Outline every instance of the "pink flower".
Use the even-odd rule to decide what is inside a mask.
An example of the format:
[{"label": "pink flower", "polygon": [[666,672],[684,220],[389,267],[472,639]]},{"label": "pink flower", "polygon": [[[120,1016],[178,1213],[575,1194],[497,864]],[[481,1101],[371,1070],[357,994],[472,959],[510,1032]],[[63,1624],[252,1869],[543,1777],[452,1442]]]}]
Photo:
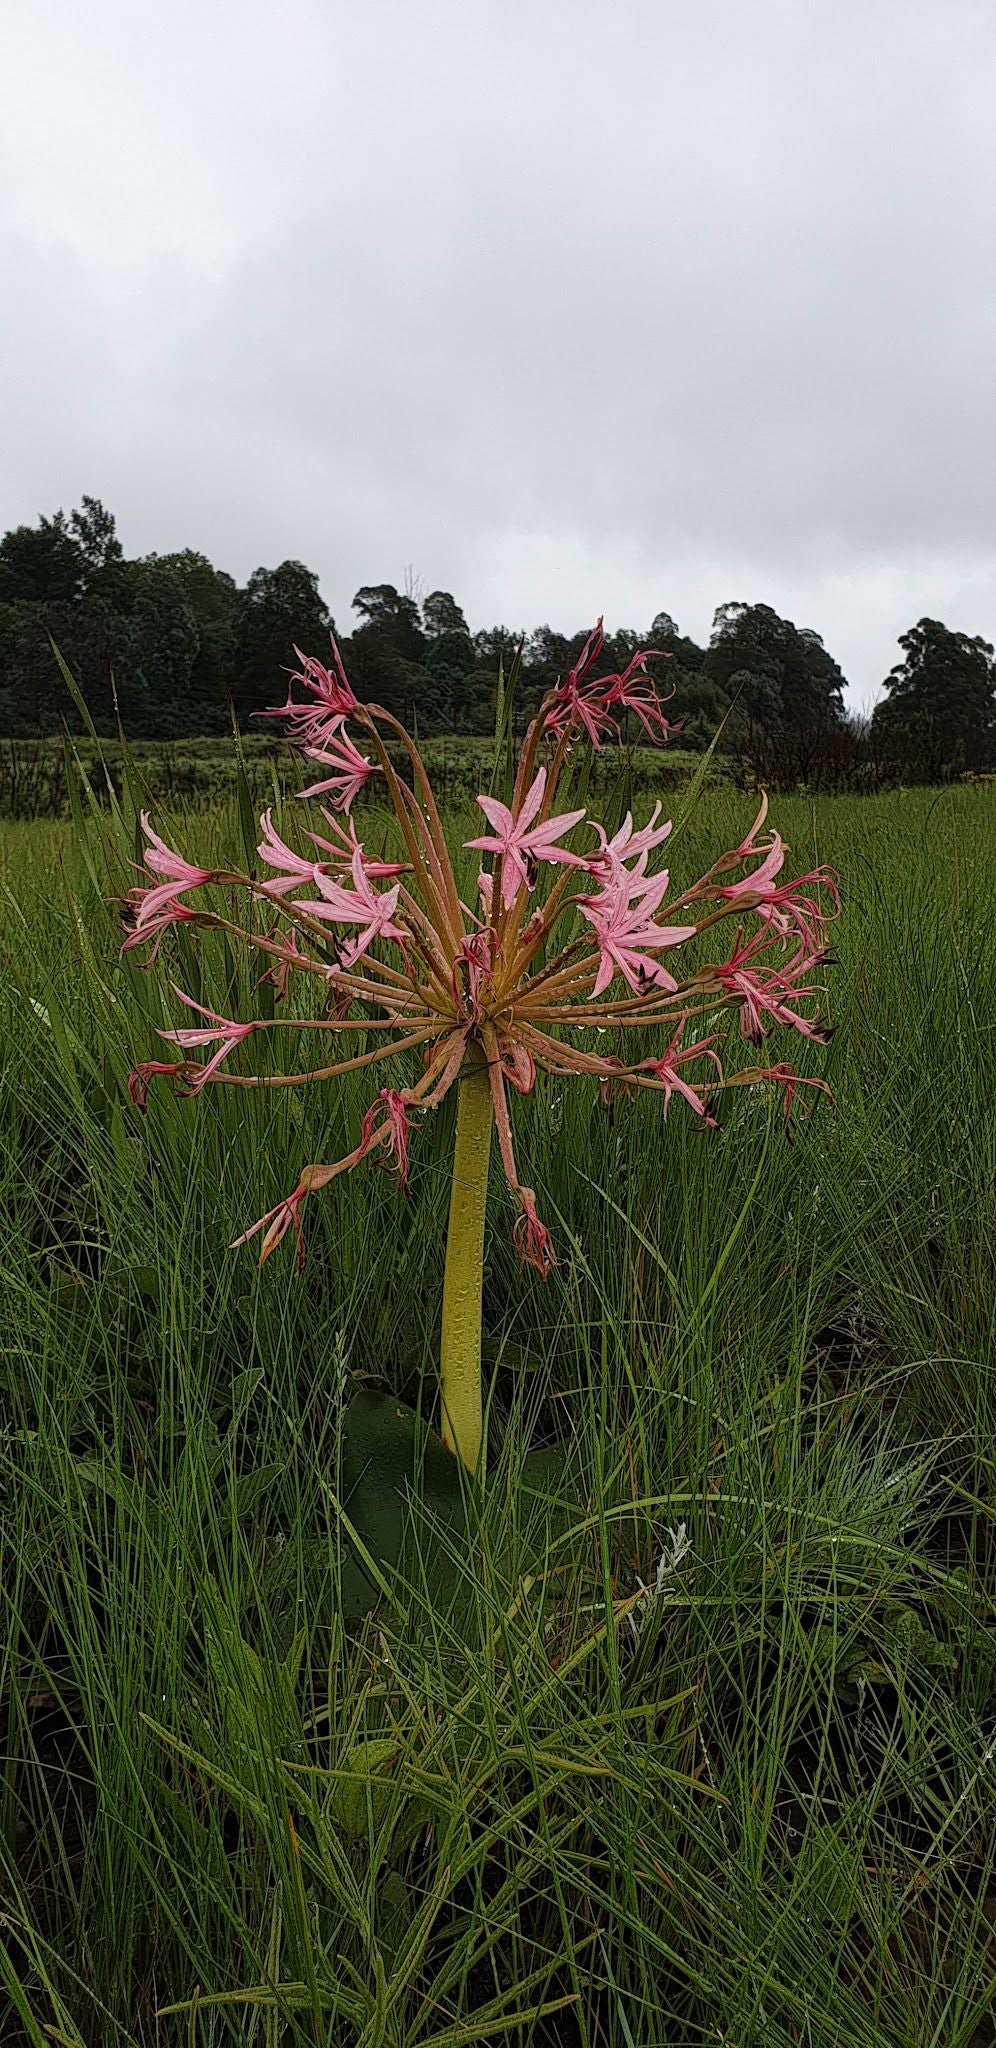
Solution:
[{"label": "pink flower", "polygon": [[256,1022],[242,1023],[229,1020],[193,1000],[173,984],[174,993],[187,1008],[212,1021],[206,1026],[161,1030],[157,1034],[166,1041],[175,1044],[185,1050],[201,1047],[218,1042],[218,1048],[206,1065],[198,1068],[190,1084],[190,1093],[198,1093],[211,1078],[231,1050],[249,1036],[257,1027]]},{"label": "pink flower", "polygon": [[[198,922],[198,914],[171,898],[151,917],[138,926],[136,907],[130,899],[122,903],[122,922],[129,934],[124,940],[120,949],[122,953],[153,940],[150,962],[155,959],[163,936],[173,925],[186,921]],[[130,894],[140,898],[148,892],[135,890]]]},{"label": "pink flower", "polygon": [[[296,1049],[286,1074],[225,1071],[228,1056],[275,1015],[242,1024],[175,990],[191,1022],[161,1032],[178,1059],[142,1063],[129,1078],[129,1093],[141,1108],[157,1074],[197,1094],[209,1083],[310,1090],[396,1053],[409,1055],[411,1086],[380,1068],[354,1149],[332,1163],[303,1167],[296,1187],[236,1240],[261,1239],[261,1263],[293,1231],[302,1264],[306,1197],[374,1154],[407,1185],[412,1114],[434,1109],[473,1064],[490,1098],[500,1160],[514,1205],[514,1240],[520,1257],[545,1277],[557,1263],[551,1237],[516,1169],[512,1095],[529,1096],[540,1073],[598,1083],[607,1099],[645,1087],[657,1092],[666,1115],[676,1093],[705,1126],[722,1089],[768,1079],[783,1088],[787,1110],[801,1081],[788,1066],[724,1072],[713,1037],[693,1038],[735,1008],[742,1035],[756,1042],[782,1024],[816,1040],[827,1035],[814,1018],[815,968],[828,958],[823,929],[839,900],[835,878],[824,869],[787,883],[785,844],[766,827],[766,799],[745,839],[671,900],[668,870],[650,871],[672,828],[658,803],[640,828],[629,813],[611,836],[597,824],[581,854],[564,845],[586,819],[581,808],[554,815],[571,746],[583,736],[598,750],[632,713],[649,739],[664,742],[672,731],[647,670],[654,650],[639,649],[617,674],[606,674],[604,625],[600,618],[563,681],[545,694],[525,733],[510,805],[484,794],[478,800],[486,830],[467,843],[488,865],[461,901],[462,877],[417,743],[388,709],[355,699],[334,643],[328,665],[301,654],[278,717],[326,777],[303,794],[330,800],[304,854],[282,838],[268,809],[260,823],[259,865],[248,875],[196,868],[171,850],[143,817],[147,857],[125,906],[128,948],[187,920],[230,937],[240,933],[261,976],[285,998],[292,974],[317,984],[281,1033]],[[378,772],[394,809],[394,844],[408,862],[367,855],[349,809]],[[667,971],[666,954],[725,922],[738,935],[729,958],[714,967],[696,944],[694,966]],[[187,893],[208,882],[226,891],[225,917],[187,907]],[[241,927],[226,900],[241,887],[247,905]],[[558,868],[558,878],[536,889],[541,862]],[[601,1023],[610,1055],[595,1049],[591,1026]],[[386,747],[406,758],[396,777]],[[375,1093],[386,1072],[399,1083]]]},{"label": "pink flower", "polygon": [[182,1064],[166,1063],[154,1061],[145,1061],[137,1064],[129,1074],[127,1084],[128,1092],[131,1100],[137,1108],[144,1111],[147,1100],[148,1082],[152,1077],[166,1075],[173,1076],[183,1072]]},{"label": "pink flower", "polygon": [[505,909],[511,908],[521,886],[533,887],[536,865],[539,860],[584,867],[588,860],[555,845],[555,841],[584,818],[584,809],[559,815],[542,823],[532,824],[542,805],[547,773],[541,768],[523,800],[517,816],[498,800],[479,795],[477,801],[493,830],[493,836],[485,835],[465,843],[468,849],[491,852],[502,861],[502,899]]},{"label": "pink flower", "polygon": [[380,772],[379,767],[361,754],[344,733],[335,737],[330,735],[323,750],[311,745],[304,746],[305,758],[324,766],[332,766],[336,772],[330,777],[303,790],[300,795],[305,798],[331,793],[337,809],[348,811],[356,797],[372,777]]},{"label": "pink flower", "polygon": [[272,812],[268,809],[261,816],[262,837],[257,849],[259,856],[267,865],[281,871],[277,878],[262,885],[271,896],[283,896],[295,889],[313,882],[315,863],[297,854],[280,838],[272,824]]},{"label": "pink flower", "polygon": [[301,681],[322,704],[326,705],[338,715],[349,716],[360,708],[348,680],[337,643],[331,634],[330,641],[334,673],[324,666],[315,658],[303,655],[300,649],[295,646],[295,652],[302,664],[302,671],[291,673],[290,681]]},{"label": "pink flower", "polygon": [[310,831],[306,835],[327,858],[321,862],[305,859],[286,845],[274,829],[269,809],[261,818],[263,837],[256,851],[268,865],[284,871],[276,879],[261,885],[270,896],[287,896],[293,889],[315,884],[316,869],[332,867],[340,870],[351,867],[354,857],[359,854],[367,878],[390,878],[409,871],[406,863],[382,861],[366,854],[356,835],[355,826],[351,819],[349,832],[344,832],[330,815],[330,823],[337,836],[338,844]]},{"label": "pink flower", "polygon": [[312,1190],[306,1174],[289,1196],[285,1198],[232,1242],[231,1250],[248,1242],[260,1231],[264,1232],[259,1261],[261,1266],[283,1239],[289,1228],[293,1227],[297,1243],[297,1266],[299,1273],[305,1264],[306,1249],[300,1212],[308,1195]]},{"label": "pink flower", "polygon": [[552,693],[553,702],[544,719],[543,731],[560,738],[574,723],[583,729],[597,752],[605,735],[614,727],[621,711],[632,710],[653,744],[664,744],[679,726],[671,724],[664,715],[658,693],[645,673],[649,658],[663,658],[657,650],[648,649],[635,652],[623,672],[585,681],[586,676],[597,660],[605,643],[601,617],[584,645],[578,661]]},{"label": "pink flower", "polygon": [[786,1135],[790,1136],[789,1125],[795,1094],[800,1087],[811,1087],[826,1095],[830,1102],[834,1103],[833,1093],[827,1082],[818,1077],[801,1075],[787,1063],[782,1062],[769,1069],[749,1070],[743,1077],[745,1081],[752,1083],[773,1083],[783,1090],[783,1107],[786,1123]]},{"label": "pink flower", "polygon": [[673,830],[670,819],[658,827],[656,822],[663,805],[658,801],[646,826],[634,831],[631,813],[627,813],[622,825],[610,841],[607,837],[602,826],[596,822],[595,827],[602,843],[599,854],[591,858],[589,865],[593,873],[606,866],[611,874],[618,874],[627,859],[642,860],[641,875],[645,867],[649,853],[663,843]]},{"label": "pink flower", "polygon": [[[335,843],[309,830],[305,835],[327,856],[324,864],[348,867],[359,845],[354,822],[350,818],[348,831],[344,830],[333,815],[323,807],[323,812],[335,836]],[[374,856],[369,856],[361,849],[365,874],[372,879],[392,878],[411,871],[409,863],[386,861]]]},{"label": "pink flower", "polygon": [[729,861],[742,861],[760,851],[756,843],[758,834],[766,819],[769,803],[767,792],[762,792],[760,808],[752,826],[744,839],[731,855],[727,857]]},{"label": "pink flower", "polygon": [[127,901],[131,907],[130,918],[136,932],[144,930],[153,922],[159,920],[159,913],[172,906],[176,897],[187,890],[209,883],[214,879],[213,872],[195,867],[170,849],[152,827],[147,814],[142,812],[141,825],[148,842],[144,856],[145,866],[153,874],[165,877],[159,884],[146,888],[135,888],[129,891]]},{"label": "pink flower", "polygon": [[[321,747],[338,733],[345,719],[360,708],[346,677],[338,647],[333,637],[331,644],[333,665],[332,671],[315,659],[295,650],[302,665],[301,670],[290,674],[287,701],[283,706],[257,713],[253,716],[285,719],[291,729],[289,736],[293,742],[303,747]],[[312,697],[312,702],[297,703],[290,692],[295,682],[301,682]]]},{"label": "pink flower", "polygon": [[271,952],[272,966],[260,979],[262,983],[271,982],[276,991],[277,1000],[285,1000],[288,992],[290,976],[305,958],[298,945],[296,932],[292,927],[290,932],[282,936],[278,950]]},{"label": "pink flower", "polygon": [[647,856],[644,850],[634,872],[621,868],[599,896],[579,899],[578,908],[593,927],[601,958],[592,994],[598,998],[619,971],[634,993],[643,994],[652,984],[672,991],[678,986],[664,967],[648,958],[647,954],[683,943],[695,934],[696,926],[661,927],[653,922],[653,912],[658,908],[670,882],[667,870],[645,879],[639,871]]},{"label": "pink flower", "polygon": [[786,967],[761,974],[755,964],[775,941],[763,932],[755,933],[745,944],[740,931],[730,960],[716,965],[712,973],[726,993],[740,1004],[740,1035],[749,1042],[760,1043],[773,1024],[794,1029],[815,1042],[826,1043],[833,1032],[792,1007],[792,1003],[817,995],[818,989],[797,987],[800,976],[816,963],[804,944]]},{"label": "pink flower", "polygon": [[600,751],[602,736],[613,726],[613,720],[602,700],[604,690],[601,682],[584,685],[585,677],[600,655],[604,642],[603,620],[601,616],[585,642],[578,660],[563,681],[555,686],[552,706],[545,716],[543,731],[559,737],[575,723],[583,727],[596,751]]},{"label": "pink flower", "polygon": [[[840,912],[840,898],[837,877],[828,867],[822,867],[782,884],[777,883],[788,850],[777,831],[772,833],[770,845],[765,850],[757,846],[756,839],[766,813],[767,801],[765,796],[755,824],[733,858],[744,859],[763,851],[759,866],[736,882],[722,887],[716,892],[723,901],[745,902],[745,907],[755,909],[760,918],[783,936],[794,929],[812,952],[823,945],[823,929],[830,917]],[[813,891],[823,889],[832,903],[832,910],[824,909]]]},{"label": "pink flower", "polygon": [[538,1217],[533,1189],[520,1187],[515,1190],[521,1209],[513,1226],[513,1240],[521,1262],[533,1266],[545,1280],[558,1262],[549,1230]]},{"label": "pink flower", "polygon": [[[366,1112],[362,1120],[359,1153],[361,1157],[376,1142],[384,1144],[389,1159],[393,1160],[401,1189],[406,1189],[409,1175],[408,1148],[410,1121],[406,1099],[402,1094],[389,1088],[381,1090],[377,1100]],[[378,1131],[374,1128],[382,1105],[386,1112],[386,1118]]]},{"label": "pink flower", "polygon": [[408,936],[404,929],[391,921],[398,906],[399,884],[379,895],[372,887],[364,867],[362,847],[356,846],[351,864],[354,889],[350,892],[317,867],[314,874],[321,900],[296,902],[294,906],[315,918],[336,924],[359,925],[361,929],[356,939],[341,950],[340,958],[343,968],[352,967],[377,937],[405,945]]},{"label": "pink flower", "polygon": [[[776,831],[772,836],[771,844],[757,869],[732,884],[722,887],[718,893],[724,900],[735,901],[747,895],[757,895],[761,898],[770,900],[775,893],[774,879],[783,867],[787,849]],[[748,853],[758,852],[760,848],[747,848]]]},{"label": "pink flower", "polygon": [[[763,901],[755,907],[757,916],[784,937],[794,930],[808,953],[815,957],[825,946],[825,925],[840,911],[840,898],[837,878],[829,868],[820,868],[766,892]],[[833,908],[825,909],[815,895],[804,893],[816,889],[826,890]]]},{"label": "pink flower", "polygon": [[706,1058],[713,1061],[722,1079],[722,1066],[718,1056],[713,1049],[715,1042],[714,1038],[707,1038],[681,1049],[680,1042],[687,1020],[683,1018],[678,1025],[667,1049],[660,1060],[647,1060],[646,1067],[663,1086],[665,1115],[673,1094],[677,1091],[708,1127],[717,1128],[716,1120],[708,1111],[700,1093],[678,1073],[678,1069],[692,1060]]},{"label": "pink flower", "polygon": [[652,657],[668,659],[655,649],[636,652],[622,673],[609,679],[603,700],[607,710],[631,710],[644,729],[651,744],[665,745],[673,733],[682,729],[686,721],[671,723],[664,714],[658,692],[645,673],[647,660]]}]

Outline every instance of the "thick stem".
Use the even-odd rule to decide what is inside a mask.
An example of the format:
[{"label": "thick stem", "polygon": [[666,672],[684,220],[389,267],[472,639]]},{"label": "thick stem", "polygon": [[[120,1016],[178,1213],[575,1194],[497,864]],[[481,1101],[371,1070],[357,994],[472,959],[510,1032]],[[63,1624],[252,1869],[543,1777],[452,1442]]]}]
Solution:
[{"label": "thick stem", "polygon": [[481,1343],[483,1264],[486,1200],[493,1111],[487,1064],[480,1047],[472,1042],[467,1047],[465,1067],[457,1087],[457,1120],[443,1292],[441,1353],[442,1439],[447,1448],[456,1453],[472,1474],[483,1469],[482,1434]]}]

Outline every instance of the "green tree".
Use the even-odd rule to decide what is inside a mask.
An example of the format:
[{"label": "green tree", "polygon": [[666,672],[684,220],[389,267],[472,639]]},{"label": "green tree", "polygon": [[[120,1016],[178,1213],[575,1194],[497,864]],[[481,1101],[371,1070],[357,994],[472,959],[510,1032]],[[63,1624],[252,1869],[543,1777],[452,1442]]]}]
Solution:
[{"label": "green tree", "polygon": [[320,658],[327,648],[334,623],[318,588],[318,576],[296,560],[286,560],[274,569],[256,569],[235,601],[232,697],[240,720],[273,706],[280,694],[281,672],[296,668],[295,646]]},{"label": "green tree", "polygon": [[438,694],[424,667],[427,644],[417,600],[389,584],[361,586],[351,602],[360,620],[351,637],[350,664],[358,693],[406,720],[414,718],[422,731],[432,724],[434,702]]},{"label": "green tree", "polygon": [[0,605],[70,603],[80,594],[85,580],[86,564],[83,551],[64,513],[60,510],[51,519],[41,516],[36,527],[22,525],[4,534],[0,542]]},{"label": "green tree", "polygon": [[226,699],[234,684],[239,593],[234,578],[216,569],[205,555],[191,549],[146,557],[145,561],[174,577],[197,632],[198,645],[189,676],[187,699],[190,721],[187,730],[207,735],[227,729],[229,718]]},{"label": "green tree", "polygon": [[416,598],[398,592],[394,585],[385,584],[376,586],[362,586],[353,597],[352,608],[359,613],[361,622],[353,637],[376,636],[381,645],[389,648],[400,659],[416,662],[421,658],[424,645],[419,606]]},{"label": "green tree", "polygon": [[876,753],[890,771],[918,781],[938,781],[964,771],[988,771],[996,762],[996,669],[993,646],[985,640],[949,630],[940,621],[925,617],[898,640],[905,656],[886,680],[887,697],[874,709],[871,736]]},{"label": "green tree", "polygon": [[477,713],[474,683],[475,650],[463,610],[449,592],[435,591],[424,599],[421,607],[425,649],[421,666],[424,676],[423,696],[426,707],[425,715],[420,705],[419,720],[426,732],[464,732],[477,729],[473,721]]},{"label": "green tree", "polygon": [[36,528],[21,526],[0,539],[0,718],[3,730],[13,733],[52,732],[64,717],[75,722],[50,646],[53,639],[77,675],[104,730],[112,730],[114,721],[112,675],[118,669],[128,708],[134,713],[145,702],[140,681],[132,695],[128,664],[127,598],[122,590],[123,556],[113,517],[95,497],[86,496],[68,518],[61,510],[51,518],[41,517]]},{"label": "green tree", "polygon": [[170,739],[204,729],[192,684],[202,641],[197,620],[186,594],[183,580],[166,562],[153,559],[123,564],[120,588],[128,606],[122,620],[122,651],[116,662],[115,682],[121,718],[126,730]]},{"label": "green tree", "polygon": [[84,565],[84,586],[89,591],[100,579],[106,583],[124,560],[122,546],[117,537],[115,519],[98,498],[83,494],[81,505],[70,514],[69,527],[79,549]]},{"label": "green tree", "polygon": [[639,644],[651,647],[668,658],[651,666],[662,697],[672,692],[668,710],[676,721],[682,721],[681,745],[705,748],[714,737],[729,706],[729,696],[716,680],[705,673],[706,651],[689,637],[682,635],[673,615],[666,611],[659,611]]},{"label": "green tree", "polygon": [[810,629],[799,629],[768,606],[735,602],[721,605],[715,613],[711,640],[703,666],[703,675],[736,704],[737,719],[742,728],[759,727],[764,735],[795,746],[799,759],[798,773],[804,773],[804,757],[817,743],[820,735],[843,722],[844,676],[818,635]]},{"label": "green tree", "polygon": [[442,591],[434,591],[423,600],[421,608],[423,630],[426,638],[433,643],[451,636],[462,636],[469,641],[470,637],[466,619],[463,610],[450,593]]},{"label": "green tree", "polygon": [[53,640],[78,681],[99,731],[108,735],[116,729],[115,694],[127,729],[138,737],[150,732],[149,707],[144,685],[134,666],[131,620],[97,594],[84,601],[7,607],[0,612],[0,701],[4,731],[32,736],[56,731],[64,721],[73,730],[78,722],[52,651]]}]

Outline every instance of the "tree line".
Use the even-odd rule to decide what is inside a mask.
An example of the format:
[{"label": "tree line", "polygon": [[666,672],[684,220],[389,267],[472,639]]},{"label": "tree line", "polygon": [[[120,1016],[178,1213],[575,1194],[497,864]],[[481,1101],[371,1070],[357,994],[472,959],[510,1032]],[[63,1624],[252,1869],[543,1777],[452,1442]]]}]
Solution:
[{"label": "tree line", "polygon": [[[319,654],[335,631],[358,694],[381,703],[425,734],[487,734],[493,729],[496,673],[522,645],[519,711],[523,717],[577,657],[590,622],[570,636],[543,625],[526,632],[501,626],[472,631],[456,598],[447,591],[364,584],[351,601],[356,623],[338,628],[320,592],[317,575],[298,560],[256,569],[243,586],[195,550],[126,558],[113,516],[97,499],[85,496],[77,509],[14,528],[0,538],[0,737],[40,737],[57,731],[74,716],[51,652],[53,639],[77,677],[99,733],[112,734],[120,721],[130,737],[167,739],[223,733],[234,715],[244,728],[277,699],[281,672],[294,667],[294,646]],[[618,671],[641,644],[668,655],[660,680],[672,688],[684,746],[701,749],[721,730],[720,747],[766,781],[784,786],[876,785],[886,780],[929,781],[996,768],[996,666],[991,645],[924,617],[899,640],[902,656],[870,721],[847,715],[844,675],[817,632],[782,618],[768,605],[737,602],[718,607],[707,647],[685,636],[665,609],[640,631],[620,630],[606,637],[600,669]]]}]

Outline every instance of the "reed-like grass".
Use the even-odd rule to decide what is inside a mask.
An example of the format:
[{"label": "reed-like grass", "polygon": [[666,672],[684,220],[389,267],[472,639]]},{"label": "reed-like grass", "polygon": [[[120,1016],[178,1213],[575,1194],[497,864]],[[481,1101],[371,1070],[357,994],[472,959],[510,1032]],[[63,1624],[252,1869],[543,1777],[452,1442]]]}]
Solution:
[{"label": "reed-like grass", "polygon": [[[993,1309],[996,1231],[996,799],[987,788],[777,805],[797,865],[829,859],[844,877],[830,1048],[813,1056],[837,1094],[783,1136],[779,1112],[755,1090],[730,1097],[718,1136],[647,1099],[606,1114],[586,1087],[540,1085],[516,1129],[523,1177],[540,1190],[562,1263],[546,1286],[517,1268],[496,1180],[486,1284],[491,1452],[485,1499],[442,1517],[431,1493],[410,1503],[406,1549],[367,1619],[354,1620],[348,1528],[375,1513],[342,1440],[346,1401],[355,1388],[384,1388],[431,1419],[451,1135],[448,1106],[418,1132],[408,1201],[375,1169],[357,1171],[310,1203],[305,1276],[276,1255],[262,1272],[228,1241],[291,1186],[301,1163],[344,1152],[372,1090],[364,1077],[290,1100],[219,1090],[197,1103],[153,1093],[143,1121],[124,1094],[129,1065],[154,1053],[164,982],[119,955],[110,894],[123,883],[111,827],[0,826],[3,971],[0,1067],[0,1692],[0,2038],[6,2044],[322,2043],[346,2048],[513,2042],[608,2048],[984,2048],[996,1983]],[[749,823],[749,802],[721,789],[697,803],[674,844],[673,873],[693,872]],[[193,993],[236,1002],[241,964],[208,946]],[[183,844],[207,857],[238,840],[235,808],[193,820]]]}]

